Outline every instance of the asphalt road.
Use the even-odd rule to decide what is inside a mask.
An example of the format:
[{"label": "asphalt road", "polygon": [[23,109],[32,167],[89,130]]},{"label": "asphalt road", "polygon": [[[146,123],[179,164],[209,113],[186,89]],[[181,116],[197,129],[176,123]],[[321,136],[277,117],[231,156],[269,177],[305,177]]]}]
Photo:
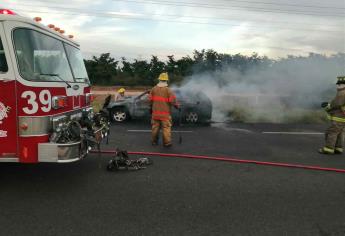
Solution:
[{"label": "asphalt road", "polygon": [[[0,163],[1,190],[0,195],[0,235],[265,235],[345,235],[345,174],[298,169],[240,164],[201,160],[153,157],[154,164],[145,170],[133,171],[107,172],[105,168],[110,156],[92,154],[87,159],[71,164],[50,164],[28,165]],[[110,143],[102,149],[113,149],[117,147],[131,151],[148,151],[172,153],[185,153],[218,156],[229,156],[237,158],[256,160],[295,163],[338,168],[345,168],[345,155],[333,156],[321,156],[316,151],[323,143],[324,126],[305,125],[240,124],[218,125],[209,127],[182,127],[183,144],[178,144],[178,133],[174,133],[174,147],[167,149],[160,146],[152,147],[150,141],[149,125],[141,123],[131,123],[113,126]],[[269,133],[271,132],[294,132],[292,133]]]}]

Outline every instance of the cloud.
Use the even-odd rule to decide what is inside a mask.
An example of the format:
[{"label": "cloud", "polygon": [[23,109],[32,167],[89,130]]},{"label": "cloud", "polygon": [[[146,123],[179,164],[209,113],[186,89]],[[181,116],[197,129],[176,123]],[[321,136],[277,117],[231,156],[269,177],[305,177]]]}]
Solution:
[{"label": "cloud", "polygon": [[[241,53],[250,54],[254,51],[274,57],[283,57],[289,54],[298,55],[304,55],[310,51],[328,54],[335,52],[344,52],[345,38],[344,18],[324,16],[311,16],[307,14],[292,14],[294,9],[298,11],[328,11],[338,12],[337,8],[345,8],[344,4],[337,0],[330,0],[327,4],[327,8],[322,8],[322,3],[311,3],[307,0],[301,0],[297,3],[292,3],[287,0],[274,1],[268,0],[263,4],[233,3],[207,0],[199,4],[239,6],[243,8],[224,7],[224,9],[187,7],[183,6],[156,4],[140,4],[123,1],[101,0],[51,0],[47,1],[39,0],[5,0],[2,6],[16,9],[20,9],[20,13],[32,17],[39,15],[43,18],[43,24],[51,23],[65,29],[67,33],[74,34],[85,50],[99,52],[120,52],[126,55],[188,54],[194,49],[211,48],[223,53]],[[252,7],[261,8],[279,8],[283,10],[290,10],[290,14],[277,13],[258,10],[254,11]],[[288,4],[313,5],[319,4],[320,8],[293,7]],[[186,23],[179,23],[174,21],[181,21]]]}]

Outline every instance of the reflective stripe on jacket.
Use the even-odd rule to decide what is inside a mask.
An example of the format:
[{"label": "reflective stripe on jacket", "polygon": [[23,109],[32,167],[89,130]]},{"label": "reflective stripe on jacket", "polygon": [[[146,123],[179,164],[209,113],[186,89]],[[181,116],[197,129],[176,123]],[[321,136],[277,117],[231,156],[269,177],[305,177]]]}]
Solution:
[{"label": "reflective stripe on jacket", "polygon": [[152,119],[157,120],[167,120],[171,119],[171,106],[173,106],[178,107],[178,106],[175,94],[171,91],[171,89],[167,87],[163,87],[155,86],[151,91],[149,96],[151,104],[152,110]]},{"label": "reflective stripe on jacket", "polygon": [[329,108],[328,106],[326,110],[328,113],[328,119],[338,122],[345,122],[345,88],[342,88],[337,90],[337,93],[335,97],[330,103]]}]

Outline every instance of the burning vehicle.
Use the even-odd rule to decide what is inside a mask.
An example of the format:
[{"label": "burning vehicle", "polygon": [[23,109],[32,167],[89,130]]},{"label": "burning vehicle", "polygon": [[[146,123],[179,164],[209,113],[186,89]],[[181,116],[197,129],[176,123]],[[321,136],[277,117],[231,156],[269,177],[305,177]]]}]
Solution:
[{"label": "burning vehicle", "polygon": [[[180,89],[172,89],[176,96],[178,101],[181,106],[181,113],[176,109],[172,108],[172,117],[175,121],[180,119],[184,122],[193,124],[200,123],[206,123],[210,122],[212,115],[212,103],[210,99],[204,93],[200,92],[195,92],[190,90]],[[127,121],[131,119],[150,119],[151,116],[150,111],[149,91],[146,91],[141,94],[137,96],[131,97],[127,97],[122,100],[109,103],[108,107],[107,107],[112,121],[120,123]]]}]

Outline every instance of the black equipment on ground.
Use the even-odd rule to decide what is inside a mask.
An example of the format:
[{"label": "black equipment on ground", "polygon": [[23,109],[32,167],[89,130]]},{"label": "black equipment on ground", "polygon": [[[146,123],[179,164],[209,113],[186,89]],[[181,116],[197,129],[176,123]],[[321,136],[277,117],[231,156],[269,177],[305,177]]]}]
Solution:
[{"label": "black equipment on ground", "polygon": [[122,169],[127,170],[131,170],[129,169],[136,170],[145,169],[147,165],[149,165],[153,164],[152,160],[149,158],[144,157],[142,158],[134,159],[130,159],[128,154],[127,151],[125,151],[117,149],[115,155],[109,162],[107,166],[107,170],[112,171],[117,171]]}]

